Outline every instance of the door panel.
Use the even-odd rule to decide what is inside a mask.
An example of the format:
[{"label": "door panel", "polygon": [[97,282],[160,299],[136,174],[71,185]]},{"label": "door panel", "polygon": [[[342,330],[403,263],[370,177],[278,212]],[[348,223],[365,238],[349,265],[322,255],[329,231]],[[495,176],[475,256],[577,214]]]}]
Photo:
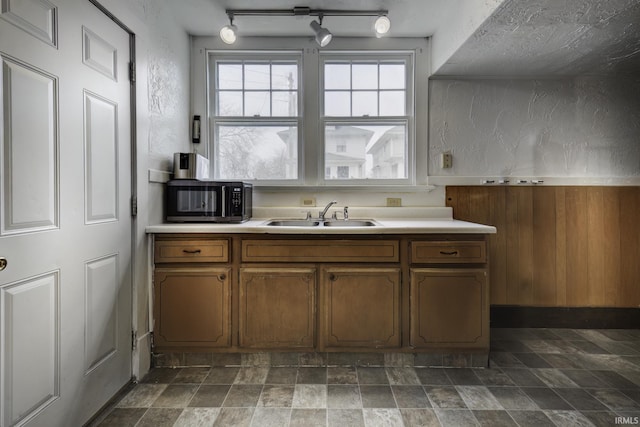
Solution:
[{"label": "door panel", "polygon": [[0,273],[1,314],[0,319],[0,427],[13,425],[44,426],[82,425],[131,379],[131,251],[132,219],[128,208],[131,195],[131,143],[129,63],[129,34],[85,0],[26,0],[1,3],[0,30],[1,91],[0,96],[0,173],[1,187],[0,256],[8,258],[8,267]]}]

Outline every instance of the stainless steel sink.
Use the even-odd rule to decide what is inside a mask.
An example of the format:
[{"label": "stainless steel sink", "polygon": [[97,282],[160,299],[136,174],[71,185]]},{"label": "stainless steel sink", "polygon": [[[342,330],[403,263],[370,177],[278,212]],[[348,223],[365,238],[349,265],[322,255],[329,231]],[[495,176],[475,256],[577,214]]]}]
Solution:
[{"label": "stainless steel sink", "polygon": [[265,225],[272,226],[279,226],[283,227],[283,226],[306,227],[312,227],[319,226],[320,222],[316,220],[297,220],[271,220]]},{"label": "stainless steel sink", "polygon": [[365,227],[378,226],[379,224],[373,220],[366,219],[366,220],[351,219],[347,220],[326,220],[322,221],[318,220],[272,219],[266,223],[267,226],[284,227],[316,227],[320,226],[331,227]]},{"label": "stainless steel sink", "polygon": [[372,220],[366,220],[351,219],[347,220],[328,220],[324,222],[324,226],[337,227],[363,227],[378,226],[379,224]]}]

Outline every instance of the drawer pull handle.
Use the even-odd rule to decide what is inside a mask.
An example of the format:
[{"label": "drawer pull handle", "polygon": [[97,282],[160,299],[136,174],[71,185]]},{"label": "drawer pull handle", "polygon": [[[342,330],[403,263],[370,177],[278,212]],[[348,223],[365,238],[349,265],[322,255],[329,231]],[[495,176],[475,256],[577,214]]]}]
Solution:
[{"label": "drawer pull handle", "polygon": [[183,252],[187,254],[197,254],[201,253],[201,251],[200,249],[190,250],[184,249]]},{"label": "drawer pull handle", "polygon": [[458,251],[440,251],[440,254],[445,255],[457,255],[458,253]]}]

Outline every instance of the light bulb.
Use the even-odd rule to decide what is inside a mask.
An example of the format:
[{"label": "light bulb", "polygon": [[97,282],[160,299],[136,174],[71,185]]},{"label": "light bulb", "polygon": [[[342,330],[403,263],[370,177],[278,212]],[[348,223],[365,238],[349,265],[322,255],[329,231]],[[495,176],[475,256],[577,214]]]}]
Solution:
[{"label": "light bulb", "polygon": [[386,16],[380,16],[375,20],[374,25],[374,29],[377,37],[380,37],[387,33],[390,29],[391,24],[389,18]]},{"label": "light bulb", "polygon": [[223,42],[227,44],[234,44],[237,38],[237,27],[232,24],[228,24],[230,25],[226,25],[221,29],[219,34]]},{"label": "light bulb", "polygon": [[325,28],[321,27],[320,23],[314,20],[310,24],[311,27],[316,35],[315,38],[316,42],[322,47],[328,45],[332,38],[331,32]]}]

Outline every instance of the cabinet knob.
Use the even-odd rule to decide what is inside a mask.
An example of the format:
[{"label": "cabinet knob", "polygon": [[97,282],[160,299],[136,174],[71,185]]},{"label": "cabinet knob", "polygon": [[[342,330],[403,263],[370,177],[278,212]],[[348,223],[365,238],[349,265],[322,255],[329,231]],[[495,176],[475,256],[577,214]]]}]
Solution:
[{"label": "cabinet knob", "polygon": [[337,280],[337,276],[335,274],[331,273],[329,276],[329,280],[331,281],[335,281]]},{"label": "cabinet knob", "polygon": [[224,274],[220,274],[219,277],[219,279],[222,281],[226,280],[227,277],[226,274],[222,273]]},{"label": "cabinet knob", "polygon": [[0,271],[3,271],[7,266],[8,262],[6,258],[4,257],[0,257]]}]

